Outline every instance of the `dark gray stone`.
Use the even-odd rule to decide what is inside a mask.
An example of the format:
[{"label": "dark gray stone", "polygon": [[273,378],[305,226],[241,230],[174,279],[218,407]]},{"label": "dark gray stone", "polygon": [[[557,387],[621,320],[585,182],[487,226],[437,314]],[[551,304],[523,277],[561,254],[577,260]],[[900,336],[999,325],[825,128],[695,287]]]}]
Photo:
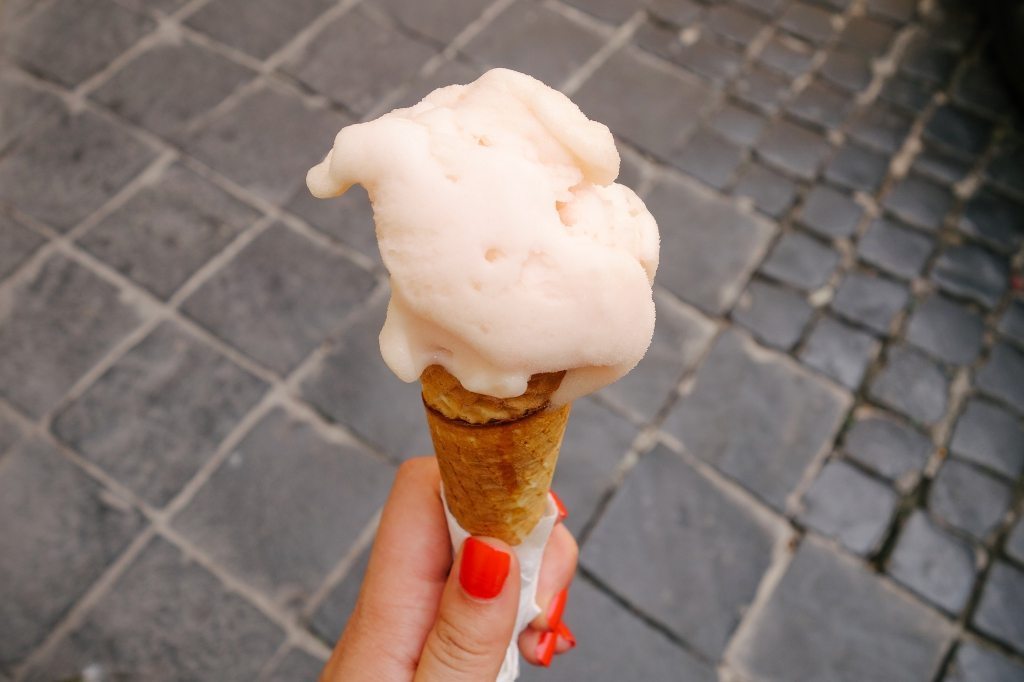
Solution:
[{"label": "dark gray stone", "polygon": [[673,263],[673,267],[662,270],[659,283],[680,297],[710,313],[719,313],[731,307],[771,237],[773,226],[765,221],[742,211],[732,202],[697,189],[689,184],[666,179],[657,184],[645,201],[659,223],[662,235],[661,252],[664,262]]},{"label": "dark gray stone", "polygon": [[909,298],[909,292],[906,287],[885,278],[858,272],[850,272],[840,285],[831,303],[832,309],[847,319],[857,322],[881,334],[887,334],[896,315],[906,304]]},{"label": "dark gray stone", "polygon": [[74,87],[107,66],[111,61],[155,26],[155,22],[141,13],[129,10],[110,0],[56,0],[43,6],[7,31],[5,51],[14,61],[29,71],[69,87]]},{"label": "dark gray stone", "polygon": [[0,213],[0,281],[10,274],[44,243],[44,238],[20,224],[9,213]]},{"label": "dark gray stone", "polygon": [[864,210],[848,196],[826,185],[815,185],[806,196],[797,219],[802,226],[822,236],[829,238],[850,237],[859,223]]},{"label": "dark gray stone", "polygon": [[947,247],[939,257],[932,270],[931,279],[947,291],[970,299],[990,308],[996,305],[1006,288],[1009,272],[1006,260],[975,245],[962,245]]},{"label": "dark gray stone", "polygon": [[[688,451],[735,479],[777,509],[783,509],[788,495],[797,484],[806,468],[832,439],[839,426],[849,402],[849,396],[781,356],[761,350],[738,333],[729,330],[721,335],[697,373],[694,387],[669,413],[663,428],[681,441]],[[743,429],[722,427],[728,424],[745,424]]]},{"label": "dark gray stone", "polygon": [[949,185],[959,182],[970,172],[972,164],[961,157],[936,146],[925,142],[922,151],[915,157],[911,167],[912,171],[919,174]]},{"label": "dark gray stone", "polygon": [[1024,300],[1018,299],[1011,302],[1001,318],[998,327],[999,331],[1004,335],[1017,341],[1020,345],[1024,345]]},{"label": "dark gray stone", "polygon": [[0,668],[8,668],[19,662],[48,635],[50,631],[126,546],[142,525],[143,518],[125,502],[104,489],[58,453],[50,443],[32,438],[24,440],[0,461],[0,615]]},{"label": "dark gray stone", "polygon": [[999,342],[993,349],[989,358],[985,365],[981,368],[976,377],[977,384],[983,392],[1003,400],[1020,413],[1024,413],[1024,353],[1005,342]]},{"label": "dark gray stone", "polygon": [[936,423],[944,414],[946,409],[949,378],[939,366],[917,351],[904,346],[889,347],[886,366],[872,381],[869,387],[869,393],[872,398],[918,422],[930,425]]},{"label": "dark gray stone", "polygon": [[726,5],[717,5],[710,8],[706,17],[706,23],[715,33],[744,47],[750,43],[758,35],[765,25],[762,19],[738,8]]},{"label": "dark gray stone", "polygon": [[253,72],[209,50],[189,42],[176,45],[158,45],[138,56],[121,69],[91,96],[124,118],[163,136],[176,137],[198,116],[210,110],[241,84],[254,76]]},{"label": "dark gray stone", "polygon": [[738,145],[745,147],[752,146],[759,138],[766,123],[764,118],[744,108],[734,104],[728,104],[714,115],[709,122],[711,126],[727,139]]},{"label": "dark gray stone", "polygon": [[312,682],[317,679],[324,666],[324,662],[300,649],[292,648],[280,662],[264,677],[259,679],[269,682]]},{"label": "dark gray stone", "polygon": [[889,220],[883,219],[874,222],[867,233],[861,239],[858,246],[858,254],[862,260],[884,271],[901,278],[912,279],[919,275],[933,248],[933,243],[929,238],[917,232],[904,228]]},{"label": "dark gray stone", "polygon": [[919,113],[930,102],[937,85],[897,73],[888,79],[880,94],[881,99],[902,108],[915,115]]},{"label": "dark gray stone", "polygon": [[183,166],[175,164],[153,183],[143,188],[127,202],[105,218],[80,239],[81,246],[160,298],[167,299],[204,264],[259,217],[259,213]]},{"label": "dark gray stone", "polygon": [[932,482],[928,501],[929,507],[935,515],[951,526],[980,539],[984,538],[999,525],[1012,500],[1012,490],[1008,484],[967,464],[950,459],[945,462]]},{"label": "dark gray stone", "polygon": [[266,390],[266,385],[212,350],[175,328],[170,322],[163,324],[117,362],[84,394],[55,416],[53,430],[63,440],[157,508],[166,505],[212,454],[220,442]]},{"label": "dark gray stone", "polygon": [[970,642],[963,642],[957,649],[956,656],[951,662],[944,678],[943,682],[1016,682],[1024,678],[1024,666],[992,650],[982,648]]},{"label": "dark gray stone", "polygon": [[798,189],[793,182],[776,172],[758,163],[750,163],[745,170],[739,180],[734,191],[736,195],[752,198],[756,208],[774,218],[778,218],[787,211],[794,201]]},{"label": "dark gray stone", "polygon": [[991,182],[1005,189],[1019,193],[1024,193],[1024,139],[1018,136],[1011,136],[1004,139],[997,148],[992,158],[985,169],[985,175]]},{"label": "dark gray stone", "polygon": [[652,420],[676,389],[684,373],[690,370],[702,356],[715,331],[714,323],[689,306],[678,302],[668,295],[656,290],[654,297],[657,309],[657,321],[652,342],[645,356],[635,368],[624,377],[601,391],[601,395],[622,408],[638,415],[646,422]]},{"label": "dark gray stone", "polygon": [[366,572],[372,549],[367,547],[353,562],[340,582],[332,588],[313,614],[310,624],[312,631],[329,645],[333,645],[339,638],[353,613]]},{"label": "dark gray stone", "polygon": [[887,570],[891,576],[928,601],[955,615],[964,607],[970,595],[975,576],[974,555],[970,545],[944,531],[931,522],[925,513],[917,510],[906,522],[890,558]]},{"label": "dark gray stone", "polygon": [[794,2],[787,9],[780,18],[778,24],[782,29],[808,40],[816,44],[821,44],[831,37],[834,31],[832,20],[833,15],[826,10],[804,2]]},{"label": "dark gray stone", "polygon": [[770,116],[775,114],[784,104],[790,93],[791,80],[785,76],[763,66],[756,65],[747,72],[741,75],[736,81],[733,87],[735,96],[762,113]]},{"label": "dark gray stone", "polygon": [[5,102],[0,112],[0,151],[13,141],[29,132],[32,128],[42,125],[49,125],[63,108],[59,99],[48,91],[33,87],[13,76],[11,71],[0,69],[0,101]]},{"label": "dark gray stone", "polygon": [[304,237],[279,224],[275,224],[249,244],[227,265],[184,302],[183,310],[219,336],[279,373],[287,373],[327,337],[338,330],[344,317],[364,300],[375,284],[372,276],[336,253],[322,249]]},{"label": "dark gray stone", "polygon": [[831,149],[825,138],[802,127],[784,120],[779,120],[765,133],[757,147],[758,155],[772,165],[784,171],[806,180],[813,178]]},{"label": "dark gray stone", "polygon": [[[573,584],[564,614],[565,622],[571,625],[579,643],[571,654],[557,657],[549,670],[524,664],[521,679],[525,682],[572,682],[580,680],[661,680],[684,679],[690,682],[712,682],[718,678],[711,665],[702,661],[635,617],[586,580],[577,579]],[[628,641],[630,646],[622,646],[623,641]]]},{"label": "dark gray stone", "polygon": [[835,460],[827,463],[817,478],[802,498],[799,520],[808,527],[835,539],[854,553],[864,556],[872,554],[877,551],[885,535],[896,508],[898,497],[894,491],[864,474],[850,464]]},{"label": "dark gray stone", "polygon": [[958,79],[953,91],[953,100],[970,108],[981,110],[991,116],[998,117],[1013,107],[1013,103],[998,66],[995,56],[989,51],[985,51],[967,65]]},{"label": "dark gray stone", "polygon": [[644,49],[675,63],[717,84],[721,84],[733,78],[739,71],[743,61],[743,56],[738,50],[716,41],[708,33],[700,34],[695,42],[681,42],[678,29],[654,23],[646,23],[639,27],[634,36],[635,43]]},{"label": "dark gray stone", "polygon": [[967,203],[959,223],[959,229],[965,233],[979,238],[1004,251],[1014,251],[1024,242],[1024,206],[1000,196],[985,188],[973,196]]},{"label": "dark gray stone", "polygon": [[752,280],[745,294],[741,296],[734,309],[732,315],[734,320],[748,329],[763,343],[788,351],[800,337],[813,312],[813,308],[799,295],[789,290],[763,280]]},{"label": "dark gray stone", "polygon": [[777,15],[782,9],[786,5],[785,0],[737,0],[737,3],[742,5],[762,15],[769,17]]},{"label": "dark gray stone", "polygon": [[53,406],[75,382],[133,328],[140,321],[137,313],[122,302],[116,288],[76,263],[57,254],[44,263],[38,273],[6,293],[7,302],[0,309],[0,394],[32,416],[40,416]]},{"label": "dark gray stone", "polygon": [[463,48],[464,52],[478,62],[495,67],[504,67],[526,73],[554,87],[558,87],[568,76],[576,71],[597,51],[604,41],[601,36],[561,14],[541,5],[530,3],[514,3],[495,18]]},{"label": "dark gray stone", "polygon": [[973,618],[973,624],[986,634],[1010,645],[1018,652],[1024,652],[1024,571],[998,559],[992,567]]},{"label": "dark gray stone", "polygon": [[[719,657],[770,563],[773,547],[783,534],[783,526],[769,522],[726,496],[677,456],[661,447],[643,457],[622,484],[588,541],[583,563],[609,588],[670,629],[711,660]],[[646,523],[638,520],[660,518],[660,523]]]},{"label": "dark gray stone", "polygon": [[1014,479],[1024,473],[1024,431],[1018,418],[995,404],[979,399],[971,399],[956,424],[950,448],[957,457],[987,467],[1008,477]]},{"label": "dark gray stone", "polygon": [[440,68],[428,75],[420,75],[415,78],[396,103],[396,107],[408,107],[416,104],[436,89],[454,84],[467,84],[474,81],[485,72],[486,68],[478,64],[471,64],[457,58],[442,63]]},{"label": "dark gray stone", "polygon": [[296,0],[285,5],[271,0],[215,0],[204,5],[185,20],[186,24],[228,45],[260,59],[265,59],[285,45],[296,33],[325,11],[332,4],[330,0]]},{"label": "dark gray stone", "polygon": [[375,261],[380,262],[380,253],[377,243],[372,209],[366,191],[360,186],[356,185],[351,188],[341,197],[326,200],[313,197],[305,186],[301,187],[286,207],[287,210],[302,218],[318,230],[352,247]]},{"label": "dark gray stone", "polygon": [[790,285],[805,290],[812,290],[825,285],[839,261],[839,254],[818,241],[799,232],[789,232],[782,236],[760,268],[761,272]]},{"label": "dark gray stone", "polygon": [[977,156],[984,151],[992,134],[993,123],[953,105],[943,105],[936,110],[924,129],[924,137],[930,141],[971,157]]},{"label": "dark gray stone", "polygon": [[280,93],[273,89],[266,88],[250,93],[193,133],[185,145],[188,151],[201,161],[268,201],[282,204],[303,185],[307,170],[322,158],[332,145],[334,136],[349,120],[330,110],[309,108],[297,97]]},{"label": "dark gray stone", "polygon": [[913,0],[867,0],[867,11],[869,15],[884,18],[898,24],[902,24],[907,22],[914,17],[917,3]]},{"label": "dark gray stone", "polygon": [[787,106],[787,112],[798,119],[826,130],[837,128],[843,123],[852,107],[852,101],[848,94],[833,87],[819,80],[815,80],[798,94]]},{"label": "dark gray stone", "polygon": [[808,338],[800,354],[800,360],[806,365],[818,370],[851,389],[856,389],[860,384],[868,365],[877,353],[880,344],[870,335],[855,329],[830,317],[824,317],[818,322]]},{"label": "dark gray stone", "polygon": [[228,590],[217,578],[162,539],[152,541],[76,629],[60,643],[51,658],[27,675],[31,682],[87,678],[86,669],[98,671],[102,678],[156,679],[179,682],[203,679],[243,682],[254,679],[284,637],[284,632],[239,595]]},{"label": "dark gray stone", "polygon": [[976,358],[981,348],[984,329],[984,320],[978,314],[959,304],[939,294],[932,294],[917,306],[911,315],[907,329],[906,338],[910,343],[947,362],[964,365],[969,364]]},{"label": "dark gray stone", "polygon": [[908,426],[904,425],[882,412],[859,414],[857,419],[846,433],[843,445],[844,451],[859,462],[891,481],[898,482],[918,473],[923,469],[934,447],[926,436]]},{"label": "dark gray stone", "polygon": [[470,23],[476,19],[489,6],[487,0],[438,0],[429,4],[416,0],[378,0],[373,4],[383,9],[408,28],[446,45]]},{"label": "dark gray stone", "polygon": [[675,166],[711,186],[720,189],[726,187],[730,182],[743,157],[743,150],[735,146],[715,133],[705,130],[699,130],[687,143],[685,147],[673,156],[672,162]]},{"label": "dark gray stone", "polygon": [[350,445],[325,440],[311,426],[275,409],[250,432],[173,522],[181,533],[255,587],[279,601],[302,603],[317,587],[331,568],[339,561],[383,502],[393,474],[391,467]]},{"label": "dark gray stone", "polygon": [[791,78],[796,78],[811,69],[815,48],[801,40],[782,34],[771,37],[758,56],[759,61],[769,67],[779,71]]},{"label": "dark gray stone", "polygon": [[[566,4],[576,7],[605,21],[616,24],[620,24],[645,7],[645,3],[641,0],[566,0]],[[690,5],[689,0],[683,0],[677,4],[684,5]]]},{"label": "dark gray stone", "polygon": [[1005,544],[1006,553],[1021,562],[1024,562],[1024,516],[1021,516],[1007,537]]},{"label": "dark gray stone", "polygon": [[3,455],[16,443],[20,440],[23,435],[23,430],[19,423],[12,414],[5,409],[0,408],[0,460],[2,460]]},{"label": "dark gray stone", "polygon": [[693,0],[646,0],[645,4],[648,12],[662,21],[679,25],[684,25],[699,15],[701,6]]},{"label": "dark gray stone", "polygon": [[627,48],[610,57],[582,86],[573,99],[588,116],[607,125],[619,136],[655,155],[662,155],[691,131],[709,94],[705,87],[694,79],[643,57],[639,52]]},{"label": "dark gray stone", "polygon": [[804,539],[792,562],[762,608],[754,613],[731,648],[728,658],[744,678],[775,682],[791,682],[795,680],[829,680],[835,682],[859,682],[863,680],[899,680],[924,682],[934,678],[952,636],[952,627],[930,610],[880,580],[867,567],[835,553],[816,540]]},{"label": "dark gray stone", "polygon": [[852,92],[858,92],[866,88],[871,81],[872,75],[870,56],[840,48],[836,48],[829,53],[821,68],[820,72],[824,79],[845,90]]},{"label": "dark gray stone", "polygon": [[852,143],[846,143],[832,159],[825,171],[825,178],[839,185],[854,190],[861,190],[872,194],[878,190],[888,171],[889,161],[885,157]]},{"label": "dark gray stone", "polygon": [[954,197],[949,189],[919,176],[912,174],[903,179],[887,194],[882,203],[885,208],[904,222],[928,230],[937,230],[942,224],[943,220],[953,203]]},{"label": "dark gray stone", "polygon": [[922,33],[914,39],[908,47],[899,66],[900,71],[914,79],[923,81],[932,85],[940,85],[948,79],[956,65],[959,55],[939,44],[926,33]]},{"label": "dark gray stone", "polygon": [[23,139],[0,159],[0,204],[14,207],[60,231],[66,231],[97,209],[144,169],[154,159],[154,152],[123,130],[87,110],[79,114],[62,117],[52,125],[34,129],[33,134]]},{"label": "dark gray stone", "polygon": [[839,38],[839,43],[854,50],[866,53],[874,57],[885,53],[896,34],[896,29],[890,25],[868,17],[858,16],[849,18]]},{"label": "dark gray stone", "polygon": [[302,393],[321,413],[342,424],[377,449],[396,459],[403,459],[432,453],[433,449],[428,432],[418,383],[407,384],[398,379],[381,358],[378,339],[385,315],[385,305],[381,302],[359,313],[350,326],[336,338],[319,365],[306,375],[301,387]]}]

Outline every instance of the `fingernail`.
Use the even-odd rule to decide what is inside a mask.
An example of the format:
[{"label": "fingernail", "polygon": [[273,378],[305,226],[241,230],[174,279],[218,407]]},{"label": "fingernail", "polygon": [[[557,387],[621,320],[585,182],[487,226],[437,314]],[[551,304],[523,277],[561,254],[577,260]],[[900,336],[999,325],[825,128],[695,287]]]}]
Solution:
[{"label": "fingernail", "polygon": [[568,512],[566,508],[563,503],[555,492],[551,489],[550,494],[556,505],[558,512],[557,522],[564,521],[568,516]]},{"label": "fingernail", "polygon": [[555,631],[559,638],[567,642],[570,648],[574,648],[577,642],[574,635],[567,625],[561,621],[555,629]]},{"label": "fingernail", "polygon": [[536,649],[536,655],[541,665],[545,667],[549,667],[555,652],[558,637],[555,632],[550,631],[542,633]]},{"label": "fingernail", "polygon": [[548,610],[547,619],[549,629],[555,630],[559,623],[560,625],[567,599],[568,588],[563,588],[552,600]]},{"label": "fingernail", "polygon": [[469,537],[464,543],[459,575],[460,584],[467,593],[478,599],[491,599],[500,594],[507,578],[510,566],[510,555],[474,537]]}]

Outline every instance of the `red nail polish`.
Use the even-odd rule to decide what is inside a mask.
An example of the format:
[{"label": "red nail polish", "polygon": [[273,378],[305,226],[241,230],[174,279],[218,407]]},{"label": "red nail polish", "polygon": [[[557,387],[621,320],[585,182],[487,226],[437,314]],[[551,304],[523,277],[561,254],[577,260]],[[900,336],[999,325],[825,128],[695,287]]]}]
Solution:
[{"label": "red nail polish", "polygon": [[577,642],[573,633],[564,622],[560,622],[555,630],[559,638],[560,638],[567,642],[570,648],[574,648]]},{"label": "red nail polish", "polygon": [[510,567],[510,555],[474,537],[469,537],[464,543],[459,575],[459,581],[464,590],[472,596],[479,599],[491,599],[500,594],[507,578]]},{"label": "red nail polish", "polygon": [[568,588],[563,588],[552,600],[548,610],[547,619],[549,629],[555,630],[561,622],[562,617],[567,600]]},{"label": "red nail polish", "polygon": [[551,489],[550,494],[556,505],[558,512],[557,522],[564,521],[568,516],[568,512],[563,503],[555,492]]},{"label": "red nail polish", "polygon": [[557,641],[557,633],[549,631],[542,633],[536,649],[536,655],[541,665],[545,667],[549,667],[555,652]]}]

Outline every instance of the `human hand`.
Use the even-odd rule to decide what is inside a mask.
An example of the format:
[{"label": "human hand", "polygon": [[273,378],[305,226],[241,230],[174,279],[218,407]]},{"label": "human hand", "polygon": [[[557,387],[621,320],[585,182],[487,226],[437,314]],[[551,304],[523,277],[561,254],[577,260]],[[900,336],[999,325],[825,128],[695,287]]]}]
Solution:
[{"label": "human hand", "polygon": [[[440,478],[436,462],[431,456],[408,461],[401,466],[384,510],[360,594],[352,615],[320,677],[320,682],[357,682],[368,680],[434,682],[495,680],[513,631],[519,596],[519,569],[515,555],[507,544],[492,538],[469,538],[460,549],[453,564],[446,521],[440,498]],[[519,637],[518,644],[523,657],[532,664],[549,665],[552,655],[567,651],[575,645],[572,634],[560,620],[568,587],[574,573],[579,549],[570,532],[560,523],[555,526],[545,550],[538,582],[537,602],[542,612]]]}]

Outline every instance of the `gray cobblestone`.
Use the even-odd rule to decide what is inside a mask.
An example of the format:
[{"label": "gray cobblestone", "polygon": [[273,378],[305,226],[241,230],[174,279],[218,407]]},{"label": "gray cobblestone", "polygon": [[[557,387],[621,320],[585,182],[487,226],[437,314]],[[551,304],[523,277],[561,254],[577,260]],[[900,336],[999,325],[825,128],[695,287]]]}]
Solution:
[{"label": "gray cobblestone", "polygon": [[756,208],[771,217],[778,218],[788,210],[795,198],[798,189],[795,184],[778,173],[758,163],[751,163],[742,174],[735,189],[735,195],[752,198]]},{"label": "gray cobblestone", "polygon": [[888,161],[883,157],[871,151],[851,143],[846,143],[832,159],[825,171],[825,177],[829,180],[848,189],[857,190],[873,193],[878,190],[886,174],[888,167]]},{"label": "gray cobblestone", "polygon": [[792,116],[823,129],[834,129],[843,123],[852,108],[851,98],[845,93],[820,80],[815,80],[798,94],[787,106],[787,110]]},{"label": "gray cobblestone", "polygon": [[960,295],[975,301],[987,307],[993,307],[1002,295],[1006,287],[1008,275],[1008,265],[1004,259],[981,248],[973,245],[962,245],[948,248],[943,251],[933,268],[931,278],[942,288],[954,294]]},{"label": "gray cobblestone", "polygon": [[365,576],[370,556],[370,547],[360,553],[360,554],[349,568],[342,580],[332,588],[314,613],[310,621],[311,629],[324,641],[332,645],[338,640],[355,607],[361,585]]},{"label": "gray cobblestone", "polygon": [[396,20],[410,29],[442,43],[447,43],[483,12],[489,4],[486,0],[438,0],[428,4],[415,0],[377,0],[375,4],[391,14]]},{"label": "gray cobblestone", "polygon": [[925,236],[901,226],[889,220],[882,219],[875,222],[859,243],[858,254],[864,261],[898,277],[912,279],[920,273],[932,249],[932,242]]},{"label": "gray cobblestone", "polygon": [[315,228],[354,248],[375,261],[380,262],[380,255],[377,243],[372,214],[372,208],[365,190],[360,186],[354,186],[341,197],[328,200],[323,200],[312,196],[306,187],[299,188],[295,195],[286,206],[287,209],[307,221]]},{"label": "gray cobblestone", "polygon": [[1024,353],[1004,342],[1000,342],[994,348],[990,357],[977,374],[977,382],[982,391],[1005,401],[1020,413],[1024,413]]},{"label": "gray cobblestone", "polygon": [[848,388],[855,390],[860,384],[868,365],[878,352],[879,343],[870,335],[855,329],[831,317],[824,317],[816,324],[799,356],[802,362],[834,379]]},{"label": "gray cobblestone", "polygon": [[879,547],[896,509],[898,495],[886,486],[874,480],[843,461],[832,461],[827,464],[803,497],[799,518],[802,523],[828,536],[836,538],[841,544],[857,554],[866,555],[874,553]]},{"label": "gray cobblestone", "polygon": [[780,120],[767,130],[757,148],[760,156],[770,164],[784,171],[804,179],[812,179],[817,173],[818,169],[828,154],[830,147],[824,138],[800,126],[795,125],[784,120]]},{"label": "gray cobblestone", "polygon": [[1024,243],[1024,206],[1009,200],[987,190],[984,190],[975,194],[967,204],[959,224],[960,231],[984,240],[998,249],[1005,251],[1012,251]]},{"label": "gray cobblestone", "polygon": [[884,369],[874,378],[869,387],[869,395],[883,404],[919,422],[933,425],[944,415],[949,378],[940,367],[917,351],[903,346],[894,346],[889,349]]},{"label": "gray cobblestone", "polygon": [[960,645],[944,679],[945,682],[1013,682],[1024,677],[1024,666],[994,651],[979,647],[972,643],[965,643]]},{"label": "gray cobblestone", "polygon": [[797,232],[792,232],[784,235],[775,245],[761,268],[761,272],[781,281],[803,290],[811,290],[823,286],[839,262],[839,254],[812,238]]},{"label": "gray cobblestone", "polygon": [[1024,194],[1024,141],[1019,137],[1011,137],[1003,142],[998,148],[995,154],[985,169],[985,175],[994,183],[1006,189]]},{"label": "gray cobblestone", "polygon": [[816,185],[807,195],[798,217],[799,224],[826,238],[839,238],[851,236],[864,212],[853,200],[846,195],[826,185]]},{"label": "gray cobblestone", "polygon": [[930,143],[925,142],[922,151],[916,156],[912,165],[912,171],[935,180],[941,183],[950,184],[956,183],[964,179],[971,169],[972,164],[961,157],[938,147]]},{"label": "gray cobblestone", "polygon": [[42,237],[22,225],[12,216],[6,213],[0,213],[0,281],[17,268],[23,261],[40,247],[45,241]]},{"label": "gray cobblestone", "polygon": [[867,17],[854,17],[848,20],[839,38],[839,43],[854,50],[860,51],[873,56],[885,53],[896,34],[896,29],[889,24]]},{"label": "gray cobblestone", "polygon": [[970,157],[978,156],[987,145],[993,128],[990,122],[952,105],[945,105],[936,110],[924,129],[924,138]]},{"label": "gray cobblestone", "polygon": [[1024,571],[998,559],[992,567],[985,587],[973,618],[973,623],[981,630],[1012,646],[1019,652],[1024,651],[1024,577]]},{"label": "gray cobblestone", "polygon": [[934,448],[928,438],[919,432],[901,423],[885,413],[861,413],[846,434],[842,448],[855,460],[894,482],[904,480],[920,471]]},{"label": "gray cobblestone", "polygon": [[832,15],[826,10],[805,2],[793,2],[780,17],[779,26],[789,32],[818,44],[825,42],[833,33]]},{"label": "gray cobblestone", "polygon": [[945,532],[930,521],[924,513],[917,511],[907,522],[890,559],[888,571],[895,579],[923,597],[946,611],[956,614],[965,606],[975,578],[974,557],[970,545]]},{"label": "gray cobblestone", "polygon": [[949,189],[921,177],[912,174],[903,179],[888,193],[883,201],[884,207],[905,223],[927,230],[936,230],[940,227],[945,216],[953,204],[954,199]]},{"label": "gray cobblestone", "polygon": [[297,31],[305,26],[330,6],[330,0],[299,0],[282,5],[271,0],[213,0],[188,17],[185,24],[212,37],[221,42],[260,59],[265,59],[284,45]]},{"label": "gray cobblestone", "polygon": [[932,98],[936,85],[903,75],[897,74],[888,80],[884,86],[880,95],[882,99],[902,108],[913,114],[919,113],[928,103]]},{"label": "gray cobblestone", "polygon": [[745,11],[729,5],[718,5],[710,8],[707,15],[707,25],[718,34],[742,46],[749,44],[763,30],[763,22],[757,17]]},{"label": "gray cobblestone", "polygon": [[785,288],[760,280],[753,280],[733,310],[733,319],[751,331],[762,343],[789,351],[800,337],[813,312],[813,308],[799,295]]},{"label": "gray cobblestone", "polygon": [[1024,562],[1024,516],[1020,517],[1008,536],[1005,545],[1007,554],[1020,562]]},{"label": "gray cobblestone", "polygon": [[814,52],[814,46],[788,35],[776,35],[768,42],[757,57],[764,64],[781,72],[790,77],[795,78],[807,72],[812,67]]},{"label": "gray cobblestone", "polygon": [[640,27],[635,34],[637,44],[647,50],[679,65],[709,80],[719,83],[729,80],[739,72],[743,57],[738,50],[718,42],[708,33],[701,33],[695,42],[685,43],[681,40],[678,30],[658,24],[648,23]]},{"label": "gray cobblestone", "polygon": [[979,315],[941,295],[931,295],[916,307],[908,322],[906,338],[912,344],[941,359],[954,364],[970,364],[977,356],[981,349],[984,324],[982,319]]},{"label": "gray cobblestone", "polygon": [[13,77],[10,70],[0,68],[0,100],[5,103],[0,115],[0,149],[4,149],[12,142],[34,127],[51,123],[63,107],[57,97],[47,91],[28,86]]},{"label": "gray cobblestone", "polygon": [[734,104],[730,104],[715,114],[709,122],[712,127],[725,137],[736,144],[744,147],[748,147],[754,144],[760,136],[766,122],[758,115]]},{"label": "gray cobblestone", "polygon": [[971,399],[956,424],[950,448],[957,457],[981,465],[1014,479],[1024,473],[1024,429],[1020,426],[1018,418],[997,405],[981,399]]},{"label": "gray cobblestone", "polygon": [[734,88],[735,95],[746,103],[765,114],[773,115],[783,106],[788,98],[790,85],[790,79],[767,68],[755,66],[746,74],[740,76],[736,81]]},{"label": "gray cobblestone", "polygon": [[266,677],[260,678],[269,682],[296,682],[302,680],[315,680],[323,669],[324,662],[299,649],[292,648],[286,655],[270,672]]},{"label": "gray cobblestone", "polygon": [[721,189],[729,185],[734,174],[741,163],[744,151],[715,133],[702,129],[695,134],[681,151],[673,155],[672,163],[685,172],[713,187]]},{"label": "gray cobblestone", "polygon": [[839,87],[852,93],[858,92],[865,89],[871,81],[872,74],[870,59],[867,55],[837,47],[829,53],[821,68],[821,74],[826,80]]},{"label": "gray cobblestone", "polygon": [[932,512],[951,526],[980,539],[985,537],[997,527],[1011,503],[1012,491],[1006,483],[969,465],[953,460],[947,460],[931,484],[928,503]]},{"label": "gray cobblestone", "polygon": [[851,272],[842,281],[831,303],[832,309],[844,317],[864,325],[881,334],[887,334],[896,315],[906,304],[909,298],[909,291],[903,286],[885,278],[857,272]]},{"label": "gray cobblestone", "polygon": [[1013,301],[1004,313],[1000,320],[998,329],[1004,335],[1017,341],[1020,345],[1024,346],[1024,300],[1017,299]]}]

